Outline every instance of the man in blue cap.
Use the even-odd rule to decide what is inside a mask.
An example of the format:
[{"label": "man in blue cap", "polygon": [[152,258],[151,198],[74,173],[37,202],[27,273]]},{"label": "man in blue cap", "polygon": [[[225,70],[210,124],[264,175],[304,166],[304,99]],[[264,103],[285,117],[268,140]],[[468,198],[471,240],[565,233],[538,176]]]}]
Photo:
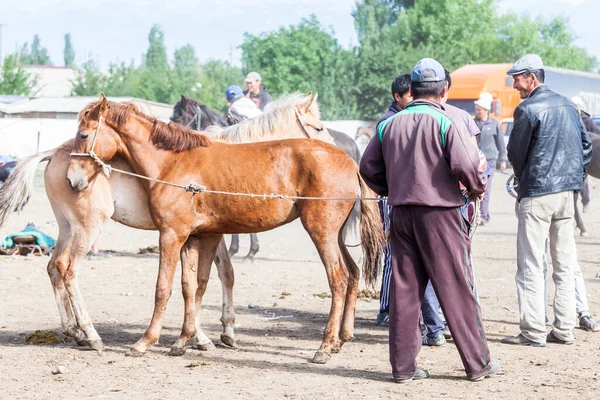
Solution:
[{"label": "man in blue cap", "polygon": [[229,104],[229,110],[227,116],[228,122],[231,126],[237,124],[247,119],[253,118],[263,113],[262,112],[253,101],[245,97],[241,88],[236,85],[231,85],[226,90],[226,98]]},{"label": "man in blue cap", "polygon": [[401,383],[428,377],[428,372],[417,367],[416,358],[421,347],[421,333],[419,327],[419,312],[427,283],[430,280],[437,294],[469,379],[478,381],[499,371],[499,362],[491,360],[469,262],[470,242],[467,223],[459,208],[465,204],[465,198],[459,187],[459,181],[465,185],[469,196],[478,196],[485,192],[486,179],[479,170],[479,156],[462,121],[452,119],[445,113],[441,100],[446,91],[445,70],[435,59],[425,58],[418,62],[411,74],[411,93],[414,99],[405,109],[380,124],[376,135],[369,144],[361,160],[360,172],[368,186],[380,195],[388,196],[388,203],[392,206],[390,235],[392,268],[390,311],[390,360],[395,381]]},{"label": "man in blue cap", "polygon": [[[513,128],[507,150],[518,184],[518,196],[517,213],[518,220],[516,285],[520,314],[520,332],[518,336],[504,338],[502,342],[508,344],[542,347],[548,342],[568,345],[573,343],[573,330],[576,321],[575,282],[574,275],[577,262],[573,225],[574,207],[574,191],[581,190],[587,167],[591,161],[592,147],[589,135],[583,124],[576,106],[572,101],[550,90],[544,83],[545,75],[543,61],[536,54],[527,54],[516,62],[507,74],[513,77],[513,88],[518,91],[523,102],[515,109]],[[555,287],[554,308],[555,319],[550,332],[546,332],[545,321],[544,258],[546,237],[549,237]]]}]

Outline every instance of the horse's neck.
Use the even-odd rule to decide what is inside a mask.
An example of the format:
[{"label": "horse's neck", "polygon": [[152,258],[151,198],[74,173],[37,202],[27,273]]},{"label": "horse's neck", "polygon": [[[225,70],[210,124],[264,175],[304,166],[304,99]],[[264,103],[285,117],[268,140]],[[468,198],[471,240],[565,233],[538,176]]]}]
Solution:
[{"label": "horse's neck", "polygon": [[151,139],[152,123],[139,116],[129,117],[136,120],[136,125],[132,126],[133,122],[129,122],[126,127],[121,133],[121,137],[125,139],[123,144],[125,149],[119,153],[137,174],[155,178],[159,177],[164,167],[169,164],[170,152],[163,151],[154,146]]}]

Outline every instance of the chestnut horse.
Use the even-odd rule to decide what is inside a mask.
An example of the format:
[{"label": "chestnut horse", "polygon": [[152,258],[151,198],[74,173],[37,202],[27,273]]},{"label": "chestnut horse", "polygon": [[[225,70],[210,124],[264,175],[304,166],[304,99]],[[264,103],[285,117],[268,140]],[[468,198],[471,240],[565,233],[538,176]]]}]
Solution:
[{"label": "chestnut horse", "polygon": [[[70,190],[66,180],[66,173],[73,144],[73,139],[55,149],[20,161],[15,171],[0,190],[0,227],[14,210],[21,209],[32,194],[34,174],[40,161],[50,161],[44,172],[46,191],[59,226],[59,233],[55,249],[48,265],[48,272],[55,294],[64,333],[74,338],[78,344],[102,350],[102,341],[95,329],[85,306],[77,284],[77,264],[83,259],[108,219],[139,229],[157,230],[148,209],[148,196],[139,180],[126,175],[114,174],[110,180],[102,174],[96,177],[92,186],[84,192],[76,193]],[[331,138],[321,122],[316,96],[293,94],[273,102],[273,111],[264,113],[264,118],[246,121],[239,125],[226,129],[233,134],[222,136],[242,140],[251,136],[255,140],[272,140],[277,138],[309,136],[330,142]],[[215,260],[223,289],[223,333],[220,338],[226,345],[235,346],[234,325],[235,317],[232,294],[234,279],[233,269],[223,240],[219,246]],[[202,332],[198,313],[195,339],[200,350],[214,349],[214,343]],[[198,276],[199,289],[196,301],[201,302],[211,269]],[[116,157],[110,163],[117,168],[132,171],[123,159]],[[207,114],[201,118],[201,128],[208,126],[213,119]]]},{"label": "chestnut horse", "polygon": [[[179,126],[165,124],[140,112],[134,105],[110,102],[102,95],[100,100],[91,104],[80,113],[80,123],[67,172],[67,181],[75,192],[86,191],[102,168],[98,165],[118,155],[124,158],[136,174],[161,180],[144,181],[143,186],[150,199],[150,215],[159,232],[160,256],[154,311],[150,325],[143,336],[130,350],[130,355],[142,355],[159,337],[176,267],[181,252],[185,313],[182,333],[173,347],[174,352],[182,352],[190,339],[195,336],[195,297],[197,288],[194,273],[208,270],[224,233],[246,233],[270,230],[299,218],[312,240],[324,264],[332,295],[330,314],[321,345],[312,362],[325,363],[347,341],[353,338],[355,312],[359,279],[359,270],[343,243],[342,229],[358,197],[368,197],[371,193],[360,177],[356,163],[335,146],[319,141],[297,139],[234,145],[213,141],[207,136]],[[376,276],[384,242],[377,203],[368,201],[361,201],[361,230],[363,245],[365,279],[371,284]],[[203,192],[195,182],[199,182],[210,190],[252,193],[275,193],[287,196],[283,198],[244,197]],[[320,201],[313,198],[329,198],[333,201]]]}]

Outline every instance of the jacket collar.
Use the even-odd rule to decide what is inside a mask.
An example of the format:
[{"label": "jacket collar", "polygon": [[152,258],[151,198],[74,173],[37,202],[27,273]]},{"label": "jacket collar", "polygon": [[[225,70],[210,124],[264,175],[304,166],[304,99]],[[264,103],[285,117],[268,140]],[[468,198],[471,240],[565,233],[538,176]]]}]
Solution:
[{"label": "jacket collar", "polygon": [[540,85],[533,89],[531,93],[529,94],[528,98],[529,98],[541,92],[543,92],[549,90],[545,84],[540,84]]},{"label": "jacket collar", "polygon": [[427,105],[440,110],[445,111],[445,109],[443,105],[437,102],[429,100],[421,99],[411,101],[407,106],[407,109],[411,107],[411,106],[420,105]]},{"label": "jacket collar", "polygon": [[390,111],[394,113],[397,113],[403,110],[400,106],[397,105],[395,101],[393,101],[389,107],[388,111]]}]

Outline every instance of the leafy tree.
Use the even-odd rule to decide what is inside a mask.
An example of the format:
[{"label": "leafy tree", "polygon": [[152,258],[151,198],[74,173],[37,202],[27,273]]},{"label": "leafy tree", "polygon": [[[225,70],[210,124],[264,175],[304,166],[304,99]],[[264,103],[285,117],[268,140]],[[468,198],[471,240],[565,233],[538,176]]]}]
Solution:
[{"label": "leafy tree", "polygon": [[63,54],[64,56],[64,65],[67,66],[73,66],[74,64],[75,56],[75,52],[72,46],[70,33],[66,33],[64,37],[64,43],[65,41]]},{"label": "leafy tree", "polygon": [[177,94],[172,91],[172,87],[170,73],[170,69],[167,56],[166,46],[164,42],[164,33],[158,24],[154,24],[151,29],[148,37],[149,43],[149,47],[147,52],[143,58],[143,67],[140,76],[140,84],[138,87],[137,96],[147,99],[165,103],[171,103],[177,98]]},{"label": "leafy tree", "polygon": [[277,31],[256,36],[245,34],[244,42],[241,46],[243,52],[242,60],[245,71],[259,71],[263,78],[263,82],[275,96],[298,91],[303,92],[318,91],[323,118],[328,119],[349,115],[355,109],[354,96],[348,96],[353,90],[353,83],[349,78],[352,74],[352,59],[349,52],[341,48],[332,33],[324,30],[313,14],[310,18],[304,19],[296,26],[281,28]]},{"label": "leafy tree", "polygon": [[21,49],[19,55],[19,63],[26,65],[52,65],[48,52],[46,48],[42,46],[38,35],[36,34],[33,38],[30,50],[28,43],[25,43]]},{"label": "leafy tree", "polygon": [[134,96],[139,92],[140,78],[140,70],[134,66],[133,61],[128,65],[124,63],[118,64],[111,63],[109,67],[109,72],[106,81],[106,85],[103,92],[108,96],[125,97]]},{"label": "leafy tree", "polygon": [[9,55],[4,60],[0,77],[0,94],[15,95],[29,95],[36,83],[36,80],[32,78],[28,72],[24,70],[22,66],[17,63],[17,55]]},{"label": "leafy tree", "polygon": [[200,81],[200,85],[196,85],[192,89],[192,97],[200,100],[209,106],[215,109],[225,113],[228,107],[225,97],[225,91],[227,87],[234,84],[242,86],[243,78],[242,74],[239,68],[231,66],[228,62],[220,60],[209,60],[201,66]]},{"label": "leafy tree", "polygon": [[199,87],[197,85],[200,81],[200,64],[196,56],[194,48],[188,44],[186,46],[176,49],[174,53],[174,61],[172,73],[173,92],[177,95],[185,94],[189,96],[193,96]]},{"label": "leafy tree", "polygon": [[106,85],[106,78],[104,74],[102,74],[96,64],[91,58],[83,64],[82,69],[77,70],[75,81],[73,82],[72,95],[85,96],[97,96],[103,91]]}]

